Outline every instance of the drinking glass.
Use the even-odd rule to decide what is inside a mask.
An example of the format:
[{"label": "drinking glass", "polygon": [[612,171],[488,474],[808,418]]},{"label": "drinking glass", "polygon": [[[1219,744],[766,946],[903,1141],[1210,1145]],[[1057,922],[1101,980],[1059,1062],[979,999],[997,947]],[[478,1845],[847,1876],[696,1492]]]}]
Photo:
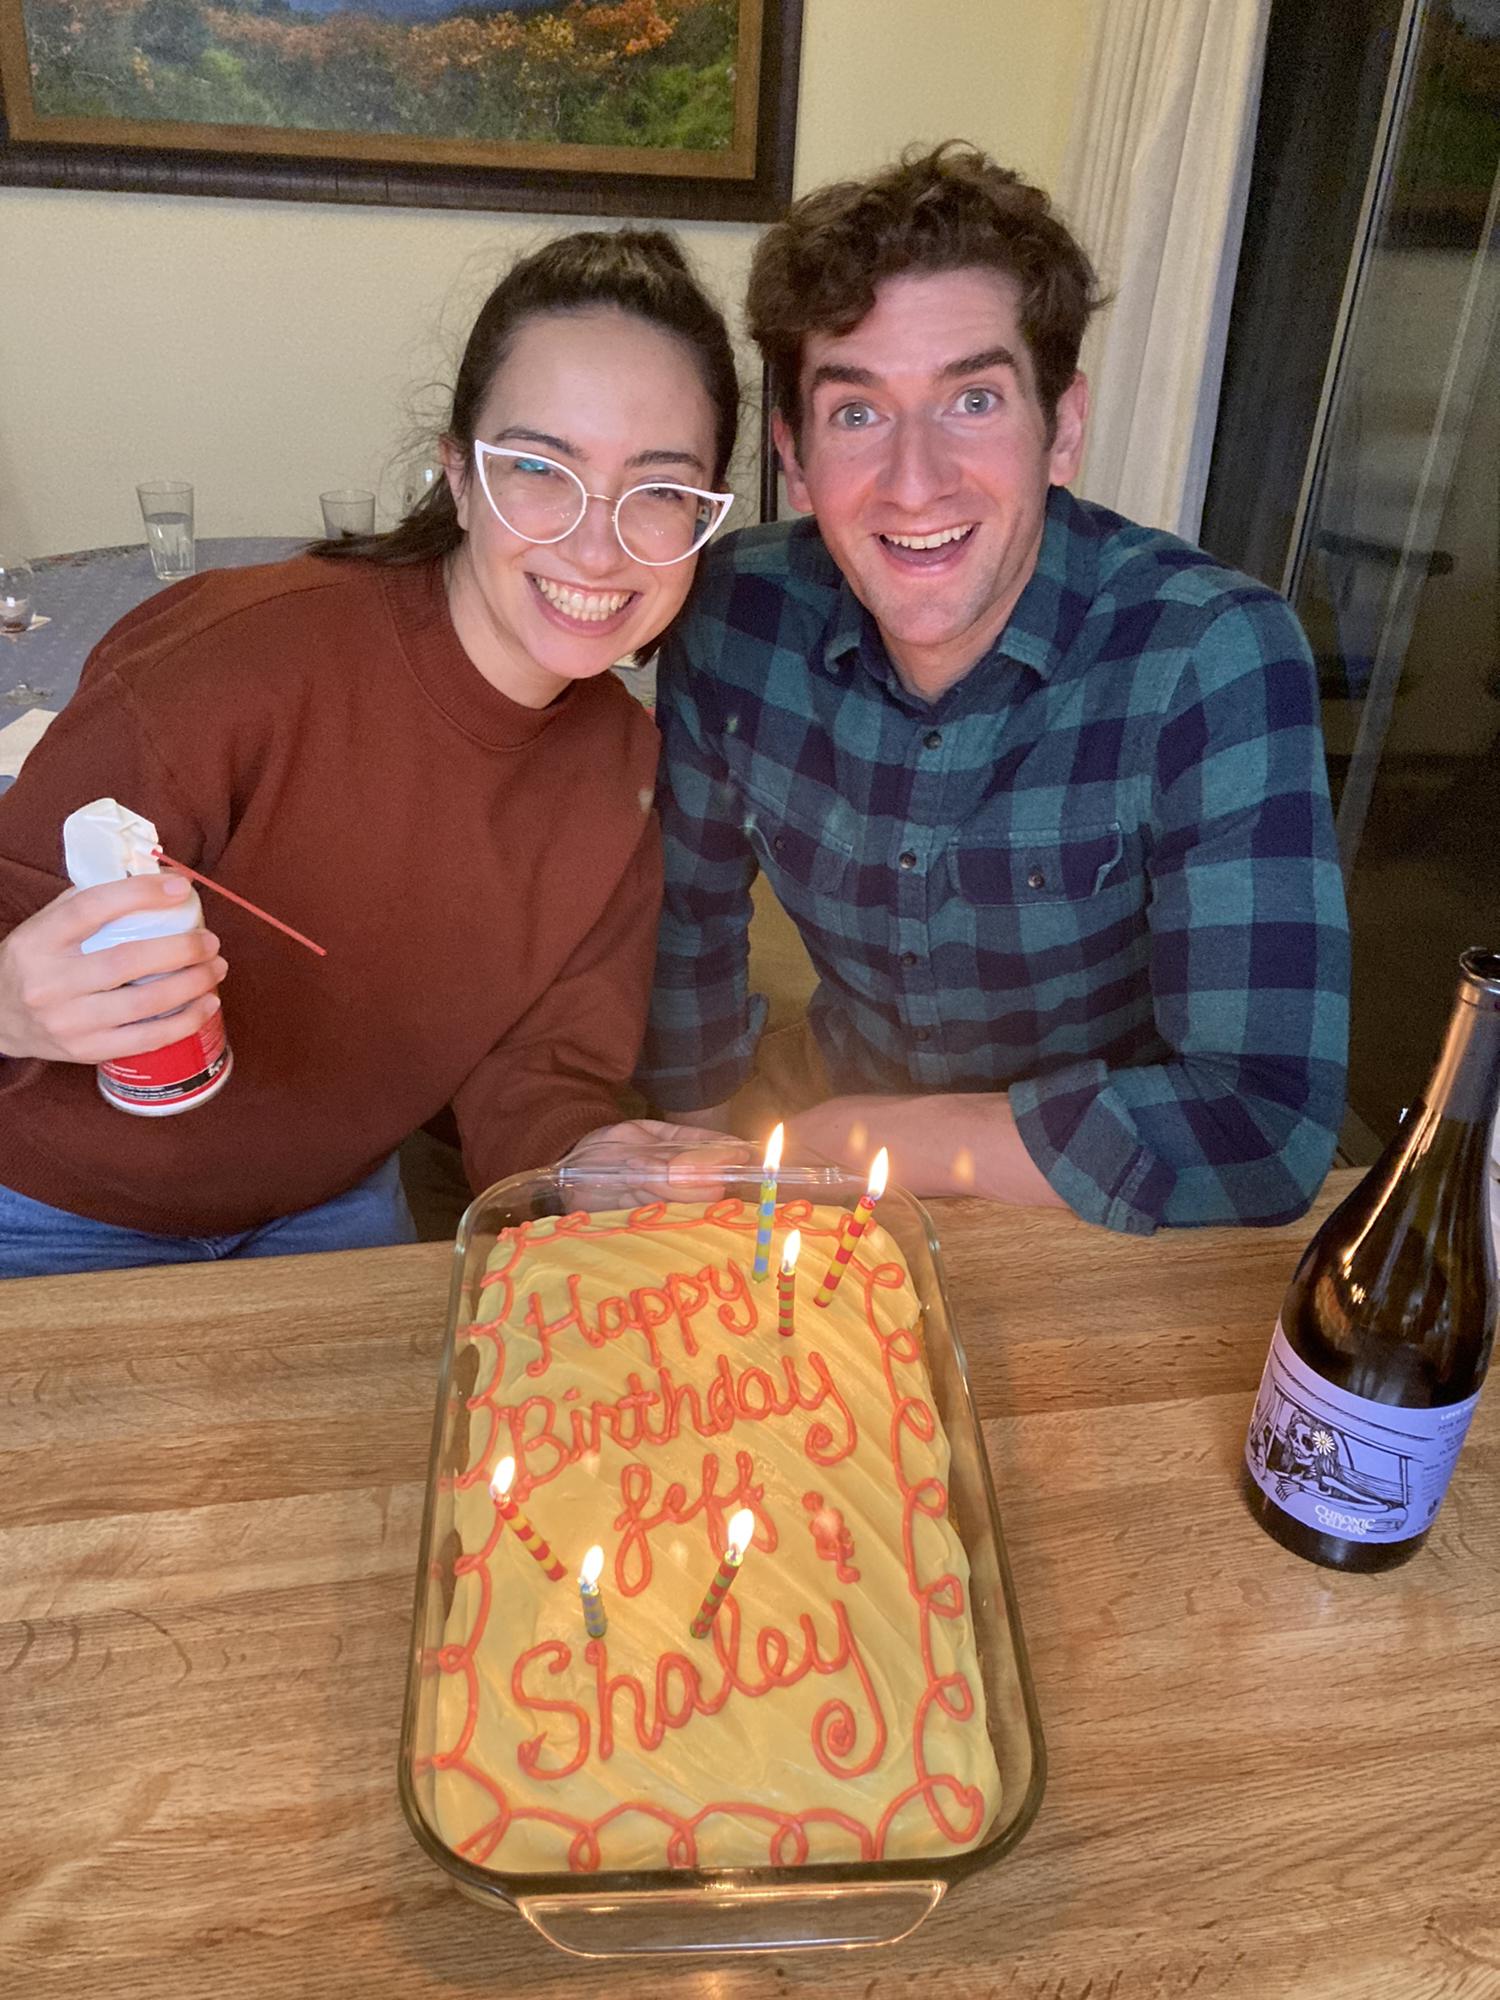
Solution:
[{"label": "drinking glass", "polygon": [[31,622],[34,578],[31,566],[23,561],[0,558],[0,632],[15,634],[26,632]]},{"label": "drinking glass", "polygon": [[326,535],[333,539],[343,533],[368,534],[373,532],[375,523],[375,495],[371,492],[359,489],[332,489],[319,495]]},{"label": "drinking glass", "polygon": [[195,565],[193,486],[187,481],[157,480],[137,484],[137,491],[154,572],[159,580],[176,580],[194,574]]}]

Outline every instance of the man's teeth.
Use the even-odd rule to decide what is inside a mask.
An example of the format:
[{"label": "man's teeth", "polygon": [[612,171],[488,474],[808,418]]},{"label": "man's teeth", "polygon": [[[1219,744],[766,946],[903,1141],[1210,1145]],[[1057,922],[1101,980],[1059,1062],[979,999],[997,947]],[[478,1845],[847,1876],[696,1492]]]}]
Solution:
[{"label": "man's teeth", "polygon": [[930,550],[964,538],[971,530],[973,524],[967,524],[923,536],[905,536],[888,533],[881,538],[894,546],[915,550]]},{"label": "man's teeth", "polygon": [[560,585],[542,577],[534,577],[534,582],[547,601],[570,617],[597,622],[615,615],[631,600],[634,592],[591,593]]}]

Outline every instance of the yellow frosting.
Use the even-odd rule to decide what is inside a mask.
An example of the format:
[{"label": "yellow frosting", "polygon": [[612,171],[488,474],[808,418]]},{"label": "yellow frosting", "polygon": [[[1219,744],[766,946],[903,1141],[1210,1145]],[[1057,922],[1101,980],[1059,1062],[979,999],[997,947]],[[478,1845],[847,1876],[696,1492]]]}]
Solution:
[{"label": "yellow frosting", "polygon": [[[752,1284],[756,1205],[726,1201],[537,1220],[501,1237],[490,1260],[473,1325],[468,1466],[456,1480],[453,1598],[438,1655],[433,1800],[442,1838],[466,1858],[506,1872],[766,1865],[954,1854],[982,1840],[1001,1802],[969,1609],[969,1565],[948,1511],[948,1442],[932,1410],[918,1305],[900,1249],[877,1224],[865,1232],[828,1309],[813,1305],[844,1212],[791,1203],[779,1209],[768,1278]],[[755,1536],[705,1639],[688,1630],[725,1552],[729,1518],[744,1505],[755,1511]],[[604,1639],[587,1639],[576,1574],[590,1544],[603,1545]],[[777,1270],[790,1227],[802,1229],[794,1336],[777,1331]],[[513,1455],[519,1521],[502,1521],[489,1484],[502,1457]],[[547,1541],[567,1572],[552,1582],[516,1528]]]}]

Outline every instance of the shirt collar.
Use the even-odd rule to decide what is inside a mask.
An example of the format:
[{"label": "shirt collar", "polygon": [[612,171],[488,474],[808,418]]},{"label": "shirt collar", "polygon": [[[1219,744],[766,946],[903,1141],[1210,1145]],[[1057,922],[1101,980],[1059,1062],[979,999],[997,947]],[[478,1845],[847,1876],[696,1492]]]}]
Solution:
[{"label": "shirt collar", "polygon": [[[1042,539],[1035,568],[1003,630],[964,679],[997,658],[1015,660],[1048,679],[1072,646],[1097,586],[1098,535],[1086,509],[1066,488],[1054,486],[1049,492]],[[874,621],[841,574],[822,654],[823,669],[834,676],[850,658],[862,658],[876,679],[888,686],[900,687]]]}]

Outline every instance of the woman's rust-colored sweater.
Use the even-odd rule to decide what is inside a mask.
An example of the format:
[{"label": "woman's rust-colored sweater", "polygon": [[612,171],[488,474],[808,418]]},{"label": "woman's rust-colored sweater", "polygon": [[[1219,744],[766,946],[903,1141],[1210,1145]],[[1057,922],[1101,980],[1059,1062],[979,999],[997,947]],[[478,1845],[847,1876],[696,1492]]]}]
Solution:
[{"label": "woman's rust-colored sweater", "polygon": [[207,572],[149,601],[114,627],[90,657],[79,689],[0,800],[0,937],[67,887],[60,834],[67,813],[105,795],[156,822],[165,853],[217,879],[327,947],[322,960],[210,890],[200,892],[229,968],[220,992],[235,1072],[215,1099],[178,1117],[134,1118],[103,1102],[91,1066],[0,1058],[0,1183],[40,1201],[123,1226],[172,1235],[236,1232],[331,1198],[368,1174],[411,1132],[453,1101],[473,1186],[552,1160],[615,1114],[613,1086],[629,1077],[640,1039],[651,975],[660,891],[659,839],[651,808],[657,737],[650,719],[612,674],[575,684],[543,711],[520,707],[487,683],[462,650],[450,622],[438,566],[402,569],[306,557],[256,569]]}]

